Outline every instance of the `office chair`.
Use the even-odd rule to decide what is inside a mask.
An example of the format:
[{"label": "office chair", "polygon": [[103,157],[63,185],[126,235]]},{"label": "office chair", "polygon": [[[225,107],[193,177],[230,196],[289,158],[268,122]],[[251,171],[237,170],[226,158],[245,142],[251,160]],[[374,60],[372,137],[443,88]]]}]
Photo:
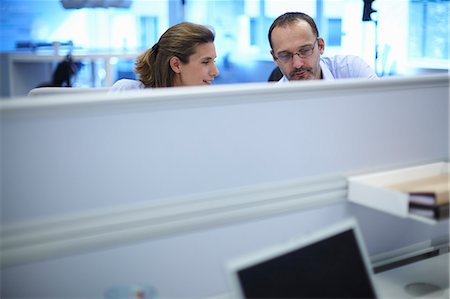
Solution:
[{"label": "office chair", "polygon": [[272,71],[270,75],[269,76],[268,81],[278,81],[284,76],[279,68],[280,67],[275,67]]}]

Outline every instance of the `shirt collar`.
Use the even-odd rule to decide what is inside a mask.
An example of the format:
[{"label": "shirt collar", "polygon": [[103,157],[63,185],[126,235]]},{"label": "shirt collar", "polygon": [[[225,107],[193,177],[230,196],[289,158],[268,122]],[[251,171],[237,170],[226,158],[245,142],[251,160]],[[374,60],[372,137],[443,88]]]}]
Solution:
[{"label": "shirt collar", "polygon": [[322,73],[322,76],[323,80],[333,80],[335,79],[327,65],[324,63],[322,59],[320,59],[320,65]]},{"label": "shirt collar", "polygon": [[277,82],[284,82],[282,83],[286,82],[290,82],[289,81],[285,75],[283,75],[283,77]]}]

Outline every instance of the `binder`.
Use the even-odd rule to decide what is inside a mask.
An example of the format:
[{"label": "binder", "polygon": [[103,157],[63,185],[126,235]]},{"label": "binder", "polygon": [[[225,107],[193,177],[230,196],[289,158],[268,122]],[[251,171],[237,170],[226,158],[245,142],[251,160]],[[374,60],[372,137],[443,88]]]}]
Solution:
[{"label": "binder", "polygon": [[435,205],[410,204],[409,208],[409,212],[413,214],[419,215],[425,217],[439,220],[447,218],[449,218],[449,203],[443,203],[445,204]]}]

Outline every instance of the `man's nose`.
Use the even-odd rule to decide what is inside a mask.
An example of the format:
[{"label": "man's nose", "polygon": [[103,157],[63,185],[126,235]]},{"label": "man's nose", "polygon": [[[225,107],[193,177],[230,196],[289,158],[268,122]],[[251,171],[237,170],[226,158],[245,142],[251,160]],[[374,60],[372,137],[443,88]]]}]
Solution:
[{"label": "man's nose", "polygon": [[304,65],[303,57],[302,59],[299,54],[300,53],[295,53],[292,58],[293,66],[296,68],[298,68]]}]

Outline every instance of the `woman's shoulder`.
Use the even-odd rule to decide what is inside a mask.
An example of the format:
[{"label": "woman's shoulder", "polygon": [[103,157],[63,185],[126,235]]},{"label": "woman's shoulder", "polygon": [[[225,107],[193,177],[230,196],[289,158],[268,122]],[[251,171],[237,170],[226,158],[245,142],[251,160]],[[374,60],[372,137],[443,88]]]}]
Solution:
[{"label": "woman's shoulder", "polygon": [[142,89],[146,87],[144,85],[141,81],[129,79],[120,79],[113,84],[110,89],[110,92],[118,92],[128,90],[138,89]]}]

